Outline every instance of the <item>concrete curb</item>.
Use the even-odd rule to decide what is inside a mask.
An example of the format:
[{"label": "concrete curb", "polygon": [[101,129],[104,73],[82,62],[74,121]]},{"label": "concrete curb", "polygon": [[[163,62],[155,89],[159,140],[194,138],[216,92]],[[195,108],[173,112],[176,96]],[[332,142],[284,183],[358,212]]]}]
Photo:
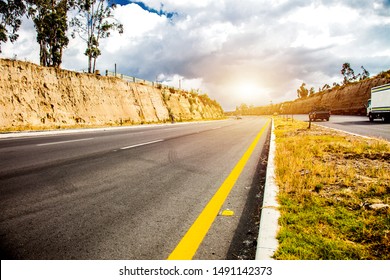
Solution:
[{"label": "concrete curb", "polygon": [[276,196],[278,192],[278,189],[275,182],[275,168],[274,163],[275,147],[274,123],[272,119],[272,127],[270,143],[266,176],[266,181],[264,189],[264,193],[263,204],[261,212],[261,218],[259,228],[259,233],[257,243],[256,255],[255,260],[272,260],[272,257],[278,246],[278,242],[276,236],[279,228],[278,221],[280,214],[278,210],[279,205],[276,200]]}]

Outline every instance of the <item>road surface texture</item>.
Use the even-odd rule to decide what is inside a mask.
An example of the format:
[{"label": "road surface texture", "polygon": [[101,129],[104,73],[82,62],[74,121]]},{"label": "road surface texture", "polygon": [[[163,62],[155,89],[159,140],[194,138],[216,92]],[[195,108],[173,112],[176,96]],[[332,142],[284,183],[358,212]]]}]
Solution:
[{"label": "road surface texture", "polygon": [[[312,123],[332,128],[337,129],[351,133],[358,134],[364,136],[384,139],[390,142],[390,123],[387,123],[380,120],[376,120],[373,122],[369,121],[368,117],[362,116],[349,116],[335,115],[331,115],[329,122],[325,121],[316,121]],[[309,121],[308,115],[293,115],[293,118],[304,121]]]},{"label": "road surface texture", "polygon": [[0,247],[1,259],[166,259],[174,249],[251,145],[263,127],[264,131],[252,154],[221,209],[235,211],[233,216],[217,216],[203,241],[197,250],[194,259],[233,259],[252,258],[251,253],[256,246],[255,242],[258,210],[266,162],[266,152],[270,125],[266,118],[248,118],[239,119],[197,123],[131,127],[118,129],[94,130],[83,130],[77,133],[50,135],[43,133],[27,137],[5,138],[0,136]]}]

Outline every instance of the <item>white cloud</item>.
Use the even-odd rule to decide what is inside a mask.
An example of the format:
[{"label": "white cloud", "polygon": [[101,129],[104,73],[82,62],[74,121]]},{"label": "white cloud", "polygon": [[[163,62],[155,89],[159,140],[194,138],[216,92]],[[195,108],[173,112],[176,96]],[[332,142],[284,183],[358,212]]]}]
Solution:
[{"label": "white cloud", "polygon": [[314,32],[310,33],[305,30],[301,30],[303,31],[299,31],[297,37],[295,41],[291,43],[291,47],[295,48],[298,47],[302,47],[311,49],[315,49],[332,46],[337,45],[344,45],[351,42],[356,38],[352,34],[348,34],[340,36],[331,36],[328,30],[320,33]]},{"label": "white cloud", "polygon": [[36,40],[35,29],[33,25],[32,21],[24,17],[22,21],[22,25],[19,32],[18,31],[19,36],[18,40],[13,44],[9,42],[6,44],[2,44],[1,48],[2,50],[0,57],[15,58],[19,60],[23,60],[35,63],[39,63],[39,46]]},{"label": "white cloud", "polygon": [[193,90],[199,90],[201,89],[206,90],[207,86],[204,85],[203,80],[202,78],[198,78],[188,79],[184,77],[177,74],[171,76],[167,76],[163,74],[161,74],[157,76],[157,81],[165,85],[166,85],[190,91]]},{"label": "white cloud", "polygon": [[117,19],[127,27],[129,33],[135,36],[139,36],[144,34],[144,33],[154,29],[158,24],[165,23],[165,18],[161,17],[156,14],[146,11],[137,5],[131,4],[132,5],[121,6],[116,9],[114,15]]},{"label": "white cloud", "polygon": [[311,49],[315,49],[339,45],[344,45],[351,42],[355,39],[355,32],[351,32],[339,34],[337,31],[345,26],[349,26],[355,29],[359,22],[360,18],[358,11],[352,10],[348,7],[339,5],[331,6],[324,6],[314,3],[293,12],[286,17],[280,20],[280,24],[292,24],[298,27],[297,39],[291,43],[291,48],[302,47]]},{"label": "white cloud", "polygon": [[223,44],[227,42],[229,36],[230,36],[236,32],[236,28],[232,24],[228,22],[223,23],[221,22],[217,22],[208,28],[199,28],[189,32],[189,36],[194,38],[199,41],[199,47],[202,53],[208,53],[220,50],[222,48]]},{"label": "white cloud", "polygon": [[299,23],[309,26],[314,26],[317,28],[321,29],[325,28],[330,25],[335,24],[340,24],[347,25],[357,21],[360,17],[358,11],[339,4],[332,6],[325,6],[318,3],[312,3],[305,7],[296,10],[286,17],[280,21],[282,22]]}]

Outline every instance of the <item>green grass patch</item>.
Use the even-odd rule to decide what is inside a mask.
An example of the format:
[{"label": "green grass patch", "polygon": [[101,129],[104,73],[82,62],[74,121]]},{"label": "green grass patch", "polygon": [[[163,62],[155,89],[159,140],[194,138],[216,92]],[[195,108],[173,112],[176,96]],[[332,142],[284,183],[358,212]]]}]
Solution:
[{"label": "green grass patch", "polygon": [[[390,187],[390,146],[389,142],[377,139],[367,139],[357,137],[316,126],[308,128],[308,124],[304,122],[275,118],[276,152],[275,156],[276,172],[276,180],[279,187],[278,197],[281,216],[279,220],[280,230],[278,234],[279,246],[274,256],[275,259],[349,260],[372,259],[390,259]],[[375,209],[374,205],[381,205],[381,208]]]}]

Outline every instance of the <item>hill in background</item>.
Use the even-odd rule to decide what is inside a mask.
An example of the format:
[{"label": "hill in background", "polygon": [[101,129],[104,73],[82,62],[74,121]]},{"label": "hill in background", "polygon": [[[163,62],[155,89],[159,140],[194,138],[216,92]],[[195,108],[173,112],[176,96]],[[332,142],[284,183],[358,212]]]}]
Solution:
[{"label": "hill in background", "polygon": [[365,105],[370,97],[371,88],[385,84],[390,83],[390,70],[377,75],[371,78],[366,79],[362,81],[355,82],[340,86],[336,86],[330,89],[324,90],[304,98],[299,98],[294,101],[271,105],[258,107],[242,105],[238,107],[234,114],[249,115],[267,115],[276,113],[279,114],[308,114],[313,107],[321,106],[329,108],[333,114],[354,115],[365,115],[366,111]]}]

